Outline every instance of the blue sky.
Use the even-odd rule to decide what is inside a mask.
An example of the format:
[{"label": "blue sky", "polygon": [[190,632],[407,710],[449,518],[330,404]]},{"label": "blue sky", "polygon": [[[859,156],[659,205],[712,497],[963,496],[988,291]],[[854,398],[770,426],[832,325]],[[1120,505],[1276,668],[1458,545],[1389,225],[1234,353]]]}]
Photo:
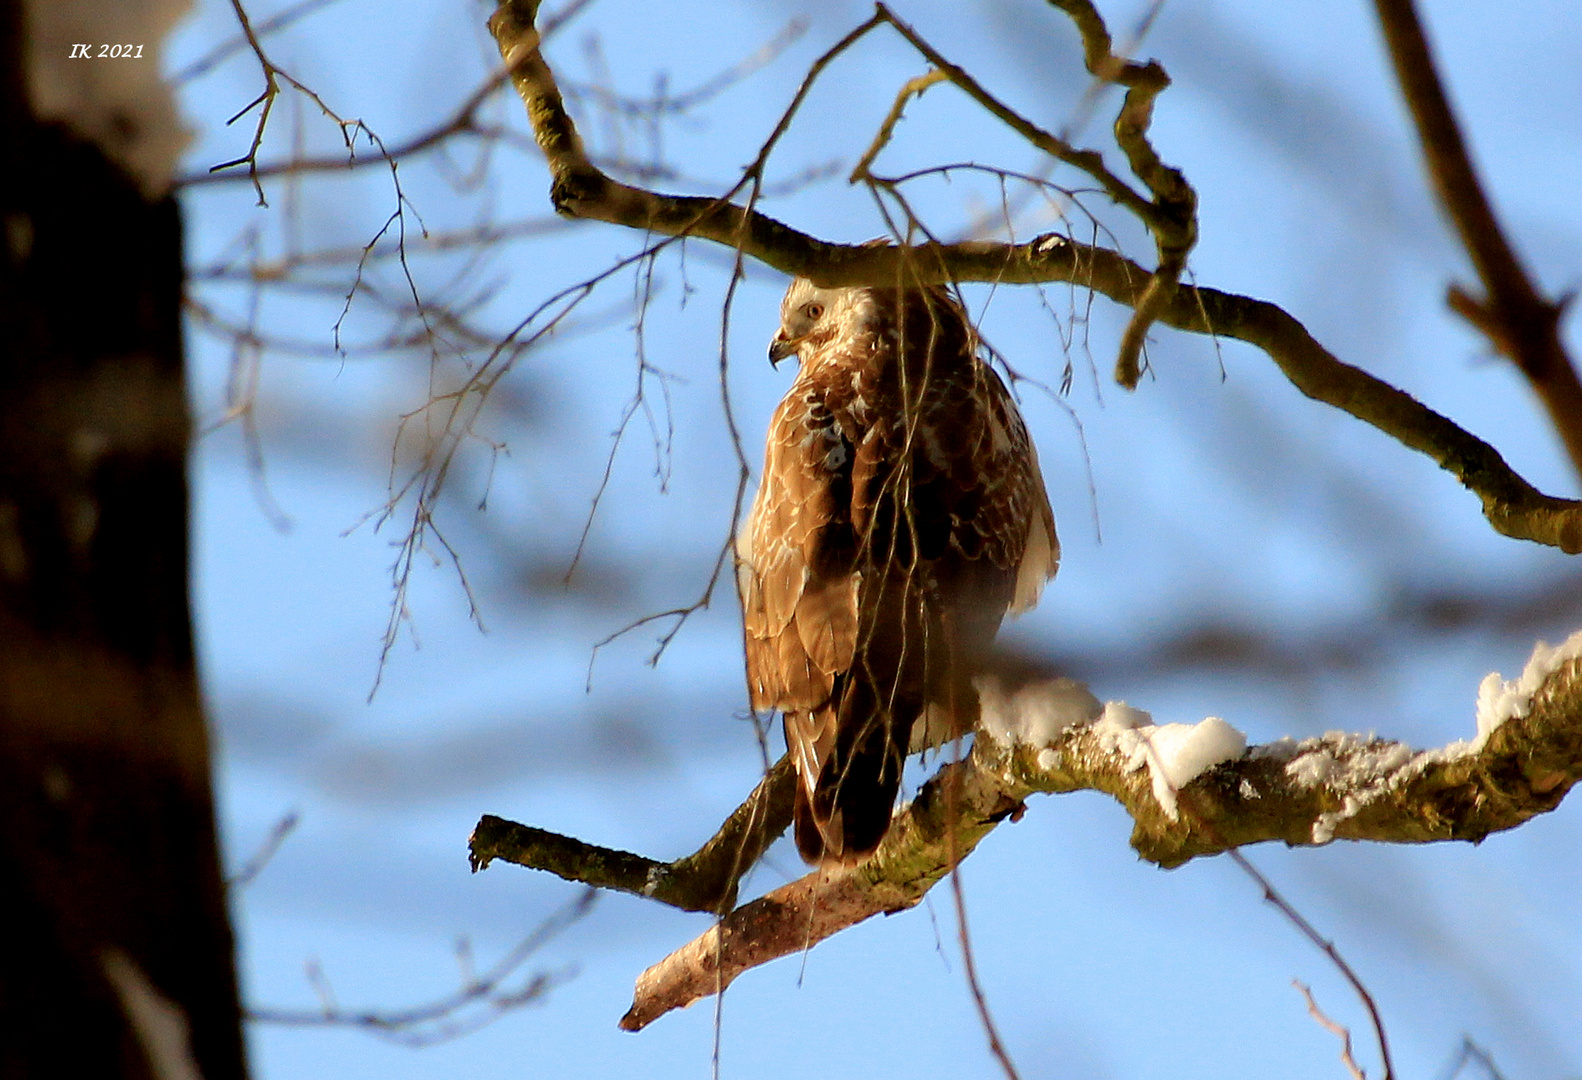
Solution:
[{"label": "blue sky", "polygon": [[[420,559],[401,632],[372,701],[400,525],[358,524],[385,502],[397,419],[456,373],[419,351],[338,357],[266,352],[257,371],[261,475],[235,423],[203,436],[194,453],[196,596],[204,682],[218,733],[222,834],[236,865],[293,809],[302,823],[235,903],[246,997],[257,1006],[314,1006],[304,965],[317,961],[342,1005],[393,1010],[456,988],[455,940],[467,937],[482,967],[576,895],[571,885],[512,866],[468,874],[464,841],[480,814],[492,813],[659,857],[696,846],[755,782],[760,750],[745,720],[737,617],[728,584],[652,667],[653,631],[625,635],[589,662],[594,644],[638,617],[695,600],[730,526],[737,469],[720,404],[720,309],[727,264],[694,246],[659,262],[641,333],[648,363],[669,374],[670,423],[651,374],[656,440],[640,412],[615,455],[577,579],[561,587],[638,376],[632,274],[614,278],[581,309],[582,324],[523,358],[480,425],[508,454],[466,446],[440,518],[473,583],[486,633],[474,624],[453,567]],[[1056,386],[1069,359],[1073,388],[1061,401],[1023,385],[1065,551],[1060,578],[1008,637],[1071,662],[1099,695],[1150,710],[1161,723],[1221,715],[1257,741],[1348,729],[1435,745],[1471,735],[1476,684],[1490,670],[1517,672],[1535,640],[1576,630],[1578,575],[1564,555],[1495,536],[1470,495],[1426,460],[1297,392],[1252,348],[1155,331],[1151,376],[1131,395],[1107,381],[1123,312],[1077,295],[976,287],[965,292],[988,337],[1022,373]],[[1203,211],[1196,280],[1282,303],[1340,357],[1397,384],[1496,445],[1540,489],[1573,496],[1577,485],[1522,383],[1442,308],[1443,288],[1469,271],[1425,189],[1409,129],[1364,5],[1167,2],[1141,49],[1175,78],[1156,111],[1156,145],[1197,184]],[[1100,795],[1039,799],[966,862],[963,879],[980,974],[1011,1054],[1028,1076],[1342,1076],[1335,1040],[1306,1014],[1294,977],[1370,1051],[1359,1007],[1331,969],[1224,859],[1163,872],[1135,858],[1123,813]],[[1582,1077],[1582,874],[1574,860],[1582,825],[1573,802],[1483,846],[1259,848],[1249,854],[1350,958],[1381,1002],[1403,1077],[1435,1075],[1470,1035],[1515,1078]],[[717,1017],[722,1075],[995,1075],[964,981],[948,889],[923,908],[862,926],[740,979]],[[639,971],[706,927],[702,918],[610,895],[540,954],[540,968],[567,976],[545,1001],[460,1040],[417,1051],[354,1032],[252,1027],[259,1078],[697,1076],[710,1072],[717,1016],[707,1002],[632,1036],[615,1030]],[[1492,15],[1471,5],[1433,5],[1430,27],[1485,178],[1524,256],[1551,291],[1578,285],[1582,11],[1557,0]],[[560,77],[639,95],[700,85],[804,16],[808,30],[773,63],[662,130],[671,189],[727,180],[754,154],[811,59],[869,12],[860,3],[672,5],[597,0],[547,48]],[[267,42],[275,61],[392,144],[443,119],[489,71],[482,5],[338,0]],[[895,5],[898,13],[1015,106],[1054,128],[1072,121],[1084,86],[1075,37],[1054,10],[1028,1]],[[201,271],[255,230],[262,254],[368,243],[395,205],[387,170],[270,185],[267,211],[237,182],[187,192],[190,263]],[[489,254],[417,260],[415,283],[430,301],[475,299],[478,325],[506,329],[547,295],[638,249],[641,237],[587,222]],[[857,159],[901,84],[925,69],[896,39],[879,36],[830,71],[775,158],[778,177]],[[548,216],[546,173],[534,155],[503,145],[481,164],[476,145],[402,164],[402,187],[431,230]],[[965,159],[1033,170],[1038,159],[946,86],[913,104],[882,164],[891,171]],[[750,272],[730,316],[728,393],[754,470],[768,414],[790,379],[762,361],[784,279]],[[252,118],[223,126],[260,88],[257,66],[242,54],[182,90],[194,172],[245,150]],[[840,182],[844,172],[764,207],[817,236],[856,242],[884,231],[866,194]],[[352,272],[341,266],[322,295],[264,289],[258,326],[326,351]],[[190,334],[192,407],[203,425],[223,415],[231,345],[197,325]],[[998,205],[998,188],[965,177],[917,188],[918,206],[947,233]],[[263,155],[334,151],[339,135],[310,106],[281,101]],[[1205,627],[1250,634],[1273,660],[1227,668],[1184,662],[1178,645]],[[234,34],[229,4],[203,3],[170,44],[170,70]],[[615,129],[582,111],[595,153],[647,152],[640,128]],[[201,302],[245,323],[248,289],[202,280]],[[359,296],[344,325],[348,343],[383,335],[390,320]],[[801,872],[784,844],[751,879],[760,890]],[[525,132],[520,104],[503,94],[484,116]],[[1103,98],[1081,138],[1100,144],[1114,100]],[[406,285],[387,261],[368,280],[397,296]],[[1120,37],[1143,9],[1104,5]],[[1142,237],[1115,224],[1126,250],[1146,256]]]}]

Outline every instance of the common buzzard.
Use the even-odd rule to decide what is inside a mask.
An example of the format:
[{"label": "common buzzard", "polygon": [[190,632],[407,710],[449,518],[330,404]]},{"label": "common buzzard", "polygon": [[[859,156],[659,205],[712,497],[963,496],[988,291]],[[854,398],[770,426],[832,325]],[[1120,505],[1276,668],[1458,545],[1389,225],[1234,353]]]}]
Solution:
[{"label": "common buzzard", "polygon": [[770,421],[762,481],[738,546],[739,587],[744,610],[747,675],[754,709],[780,711],[798,778],[794,836],[808,862],[851,864],[874,852],[889,826],[906,754],[970,730],[977,707],[970,680],[1005,615],[1030,609],[1058,565],[1059,547],[1034,445],[1004,383],[978,356],[978,339],[961,306],[942,288],[823,288],[797,278],[782,301],[781,325],[768,350],[772,362],[796,354],[801,369]]}]

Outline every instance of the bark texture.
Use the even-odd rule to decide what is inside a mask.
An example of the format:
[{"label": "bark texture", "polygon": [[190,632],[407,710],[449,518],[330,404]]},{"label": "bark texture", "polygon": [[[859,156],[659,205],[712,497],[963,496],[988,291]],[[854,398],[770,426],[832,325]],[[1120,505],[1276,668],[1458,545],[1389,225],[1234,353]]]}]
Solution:
[{"label": "bark texture", "polygon": [[173,198],[147,202],[136,184],[89,142],[33,116],[21,80],[21,13],[9,4],[0,15],[0,321],[0,892],[10,916],[0,943],[0,1077],[171,1077],[184,1061],[210,1080],[245,1076],[232,940],[216,846],[207,739],[194,665],[187,593],[186,403],[182,376],[180,216]]}]

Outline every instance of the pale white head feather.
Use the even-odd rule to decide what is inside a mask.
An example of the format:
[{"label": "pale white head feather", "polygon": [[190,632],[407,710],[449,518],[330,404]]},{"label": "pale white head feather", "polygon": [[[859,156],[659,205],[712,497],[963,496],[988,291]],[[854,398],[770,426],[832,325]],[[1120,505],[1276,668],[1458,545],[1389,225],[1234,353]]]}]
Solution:
[{"label": "pale white head feather", "polygon": [[795,278],[789,287],[781,303],[781,323],[769,349],[771,361],[777,362],[795,353],[800,361],[806,361],[803,346],[816,330],[838,329],[847,333],[860,331],[872,321],[874,306],[872,291],[864,287],[823,288],[804,278]]}]

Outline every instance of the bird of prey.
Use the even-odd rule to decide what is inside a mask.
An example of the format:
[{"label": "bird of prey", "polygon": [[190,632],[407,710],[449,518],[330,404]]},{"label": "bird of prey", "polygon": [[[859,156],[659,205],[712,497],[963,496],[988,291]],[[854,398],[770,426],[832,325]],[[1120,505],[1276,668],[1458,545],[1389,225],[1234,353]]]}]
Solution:
[{"label": "bird of prey", "polygon": [[1058,567],[1059,547],[1035,449],[1007,387],[978,355],[979,341],[961,306],[942,288],[821,288],[796,278],[782,302],[780,327],[769,348],[771,362],[797,355],[799,373],[770,420],[761,485],[737,545],[748,681],[754,710],[780,712],[798,780],[794,823],[797,846],[808,863],[851,865],[875,851],[889,826],[907,753],[969,731],[978,710],[970,680],[1006,614],[1029,610]]}]

